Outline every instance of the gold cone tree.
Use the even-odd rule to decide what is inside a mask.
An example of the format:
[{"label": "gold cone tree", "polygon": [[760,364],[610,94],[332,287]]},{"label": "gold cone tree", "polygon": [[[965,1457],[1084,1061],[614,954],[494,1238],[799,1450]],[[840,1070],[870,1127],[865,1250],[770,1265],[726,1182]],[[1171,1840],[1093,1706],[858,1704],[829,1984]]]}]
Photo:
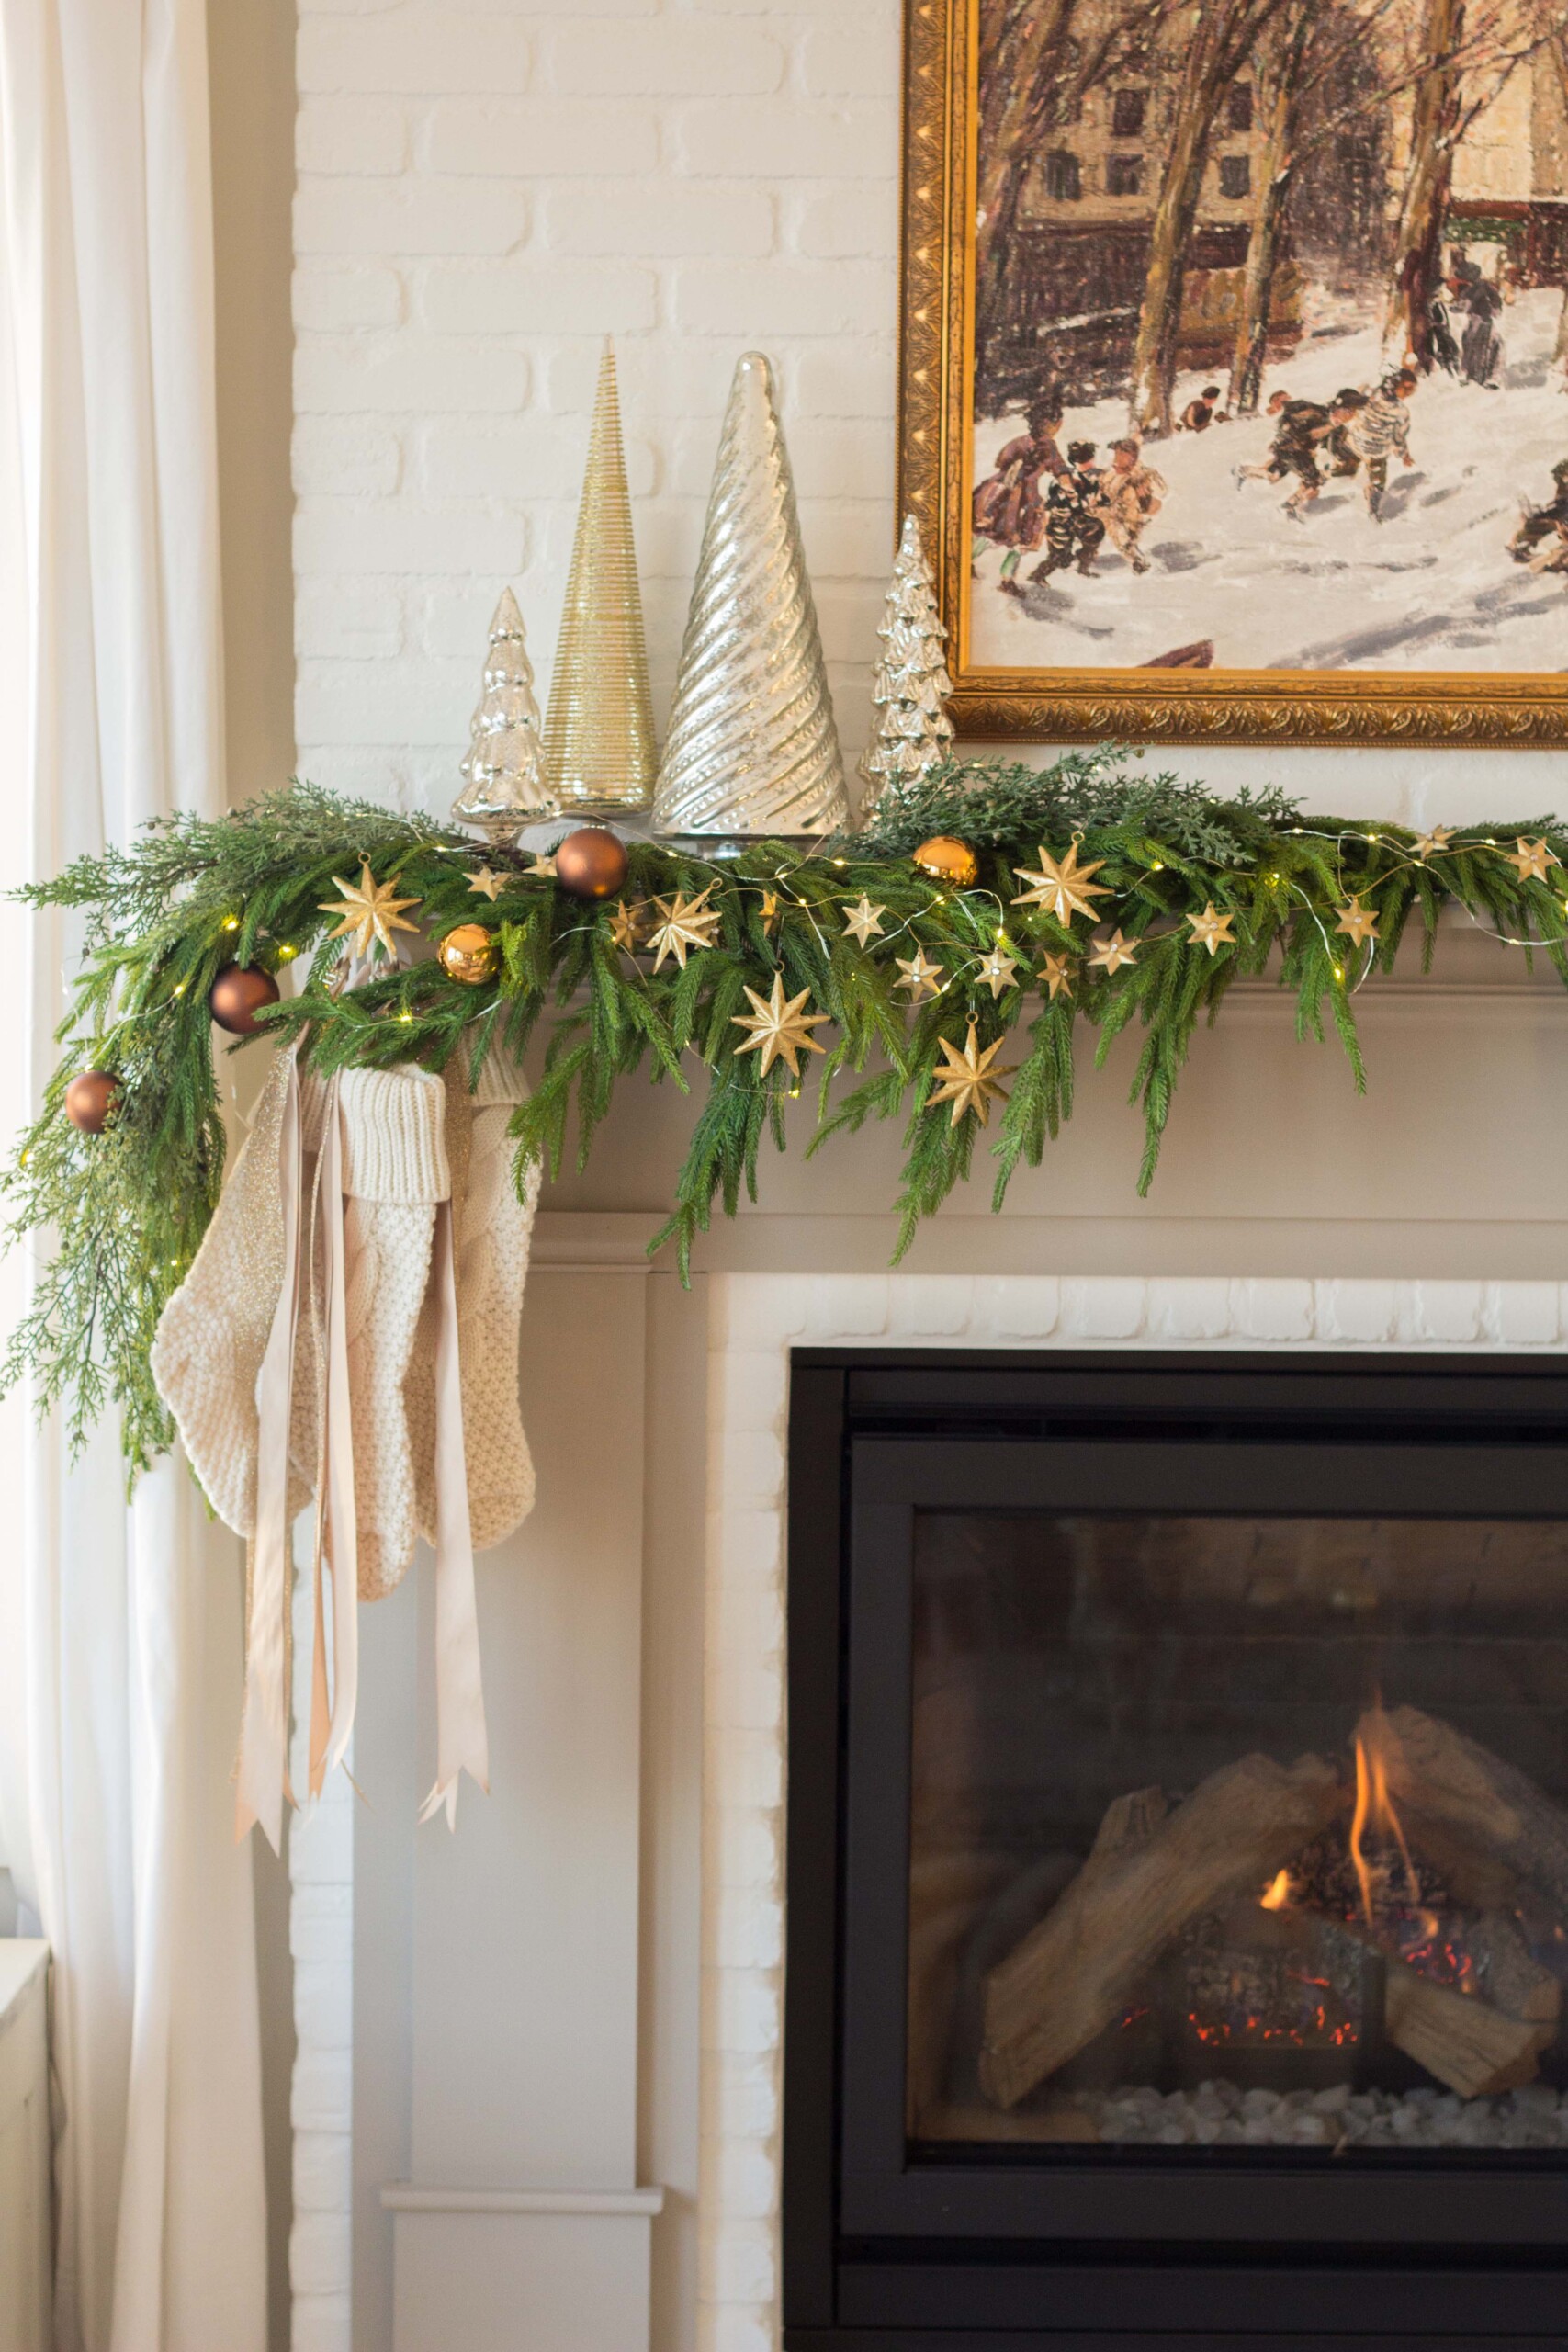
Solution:
[{"label": "gold cone tree", "polygon": [[770,363],[755,352],[739,361],[723,425],[655,805],[655,825],[665,833],[742,836],[824,833],[839,829],[848,819],[844,775]]},{"label": "gold cone tree", "polygon": [[527,824],[556,812],[546,781],[532,666],[526,651],[522,615],[510,588],[505,588],[498,602],[490,628],[480,701],[471,721],[469,749],[460,766],[465,786],[451,813],[459,821],[481,831],[499,847],[513,842]]},{"label": "gold cone tree", "polygon": [[623,449],[615,354],[607,339],[601,364],[582,492],[544,737],[546,772],[558,808],[604,811],[644,808],[651,800],[656,763],[653,722],[636,555]]}]

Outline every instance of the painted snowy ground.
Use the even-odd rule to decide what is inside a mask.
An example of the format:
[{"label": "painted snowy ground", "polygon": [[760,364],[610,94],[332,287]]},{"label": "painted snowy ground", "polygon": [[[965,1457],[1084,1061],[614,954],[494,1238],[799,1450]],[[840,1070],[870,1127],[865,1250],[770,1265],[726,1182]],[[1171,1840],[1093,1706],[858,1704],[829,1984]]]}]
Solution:
[{"label": "painted snowy ground", "polygon": [[[1327,483],[1301,525],[1280,512],[1290,483],[1235,482],[1236,465],[1265,460],[1273,427],[1258,417],[1150,444],[1147,459],[1168,481],[1168,499],[1143,538],[1153,569],[1139,578],[1107,547],[1093,581],[1059,573],[1017,600],[998,593],[1000,549],[986,548],[974,586],[971,662],[978,667],[1132,667],[1195,639],[1213,639],[1217,668],[1557,672],[1568,669],[1568,582],[1516,565],[1506,553],[1523,503],[1542,503],[1551,495],[1551,465],[1568,455],[1568,404],[1562,370],[1551,365],[1562,295],[1545,288],[1526,294],[1501,316],[1506,355],[1498,390],[1436,376],[1424,379],[1411,405],[1412,471],[1392,468],[1382,522],[1368,518],[1359,481]],[[1371,385],[1381,371],[1378,331],[1371,323],[1351,334],[1310,334],[1294,356],[1272,368],[1265,389],[1324,401],[1344,384]],[[1095,440],[1102,462],[1127,423],[1123,401],[1068,411],[1059,441]],[[976,425],[976,481],[993,470],[998,449],[1022,427],[1016,414]],[[1180,379],[1179,408],[1207,380],[1194,373]],[[1020,581],[1040,558],[1025,555]]]}]

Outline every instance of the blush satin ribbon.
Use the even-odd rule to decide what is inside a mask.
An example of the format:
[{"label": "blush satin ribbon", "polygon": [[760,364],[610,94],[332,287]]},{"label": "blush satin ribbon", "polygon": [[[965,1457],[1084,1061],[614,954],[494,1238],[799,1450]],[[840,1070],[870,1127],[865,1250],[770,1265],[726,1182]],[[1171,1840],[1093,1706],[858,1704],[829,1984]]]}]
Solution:
[{"label": "blush satin ribbon", "polygon": [[483,1701],[463,1420],[453,1205],[449,1199],[437,1206],[431,1272],[436,1294],[435,1417],[436,1533],[435,1610],[437,1720],[437,1770],[435,1782],[418,1816],[422,1824],[445,1805],[449,1827],[455,1830],[459,1776],[466,1768],[481,1789],[489,1790],[488,1737]]}]

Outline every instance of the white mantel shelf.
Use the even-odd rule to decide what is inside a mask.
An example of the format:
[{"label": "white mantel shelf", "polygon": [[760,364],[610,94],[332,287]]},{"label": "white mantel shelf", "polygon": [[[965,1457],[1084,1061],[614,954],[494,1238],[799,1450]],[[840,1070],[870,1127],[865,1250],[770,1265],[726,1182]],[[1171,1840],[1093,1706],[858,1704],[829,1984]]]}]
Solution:
[{"label": "white mantel shelf", "polygon": [[664,2190],[656,2187],[626,2190],[467,2188],[392,2184],[381,2190],[382,2208],[394,2212],[572,2215],[655,2217],[663,2211]]}]

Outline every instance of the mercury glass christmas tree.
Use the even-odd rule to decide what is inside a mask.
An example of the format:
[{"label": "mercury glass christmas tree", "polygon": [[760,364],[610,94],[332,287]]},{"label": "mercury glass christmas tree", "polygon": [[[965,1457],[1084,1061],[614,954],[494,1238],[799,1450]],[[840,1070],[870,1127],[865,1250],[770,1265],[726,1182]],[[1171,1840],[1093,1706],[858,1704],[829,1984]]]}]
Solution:
[{"label": "mercury glass christmas tree", "polygon": [[953,687],[945,664],[946,631],[936,605],[932,572],[925,555],[918,519],[907,514],[883,619],[877,629],[885,649],[874,672],[873,699],[880,711],[875,732],[858,766],[867,788],[859,810],[863,823],[885,791],[926,774],[949,755],[954,729],[943,705]]},{"label": "mercury glass christmas tree", "polygon": [[453,817],[483,831],[498,848],[514,842],[526,825],[556,812],[557,805],[546,783],[538,707],[533,693],[534,673],[525,648],[523,619],[510,588],[502,590],[491,625],[481,697],[471,722],[469,749],[460,766],[466,787],[453,806]]}]

